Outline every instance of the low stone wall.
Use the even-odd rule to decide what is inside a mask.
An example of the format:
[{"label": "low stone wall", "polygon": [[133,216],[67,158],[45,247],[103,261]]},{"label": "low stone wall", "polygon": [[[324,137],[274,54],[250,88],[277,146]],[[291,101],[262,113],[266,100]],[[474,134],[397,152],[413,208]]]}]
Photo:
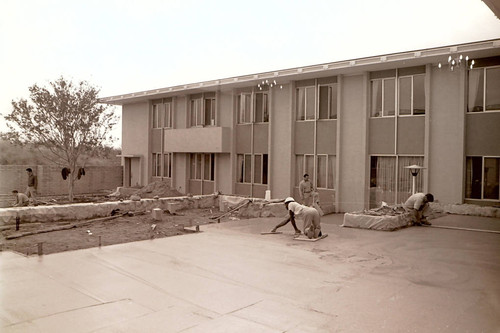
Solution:
[{"label": "low stone wall", "polygon": [[189,208],[210,208],[218,206],[218,201],[215,195],[203,195],[205,196],[183,197],[177,197],[154,199],[142,199],[138,201],[128,200],[107,202],[103,203],[87,203],[64,205],[6,208],[0,209],[0,225],[15,224],[16,217],[19,216],[22,223],[58,221],[83,220],[100,217],[110,216],[113,210],[118,209],[123,213],[130,211],[150,211],[155,208],[159,208],[163,210],[167,210],[173,207],[177,210]]},{"label": "low stone wall", "polygon": [[430,203],[430,208],[435,211],[444,213],[462,215],[480,216],[487,217],[491,217],[500,218],[500,208],[489,206],[482,206],[470,204],[450,204]]}]

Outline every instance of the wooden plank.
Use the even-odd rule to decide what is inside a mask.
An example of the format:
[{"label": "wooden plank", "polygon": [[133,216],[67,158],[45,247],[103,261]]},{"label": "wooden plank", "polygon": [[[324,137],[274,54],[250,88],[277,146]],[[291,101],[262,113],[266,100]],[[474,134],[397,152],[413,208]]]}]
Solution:
[{"label": "wooden plank", "polygon": [[326,238],[329,235],[327,234],[323,234],[321,237],[309,239],[308,237],[304,235],[300,235],[300,236],[294,238],[294,240],[302,241],[315,242],[322,239]]},{"label": "wooden plank", "polygon": [[277,231],[275,232],[263,232],[259,233],[262,235],[273,234],[282,234],[282,232]]}]

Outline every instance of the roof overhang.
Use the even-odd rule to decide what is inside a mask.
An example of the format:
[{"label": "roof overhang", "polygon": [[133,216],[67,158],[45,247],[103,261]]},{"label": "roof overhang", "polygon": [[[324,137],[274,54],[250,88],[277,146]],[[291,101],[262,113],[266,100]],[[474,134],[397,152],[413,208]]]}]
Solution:
[{"label": "roof overhang", "polygon": [[100,98],[99,102],[107,104],[122,105],[155,99],[203,92],[234,89],[256,85],[263,80],[276,80],[280,84],[286,84],[292,81],[313,78],[318,78],[339,75],[350,75],[366,71],[376,71],[400,67],[417,66],[431,63],[436,65],[440,62],[445,63],[449,55],[460,53],[467,55],[471,58],[485,57],[497,55],[500,48],[500,38],[491,40],[482,41],[397,53],[360,58],[300,67],[247,75],[180,85],[114,96]]},{"label": "roof overhang", "polygon": [[490,9],[496,16],[499,20],[500,18],[500,2],[499,4],[498,0],[482,0]]}]

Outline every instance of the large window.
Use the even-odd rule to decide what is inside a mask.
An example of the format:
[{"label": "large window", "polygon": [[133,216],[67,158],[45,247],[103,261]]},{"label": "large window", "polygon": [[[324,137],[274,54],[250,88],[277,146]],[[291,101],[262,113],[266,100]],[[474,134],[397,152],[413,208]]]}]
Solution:
[{"label": "large window", "polygon": [[319,85],[319,119],[337,119],[337,84],[332,84],[328,85]]},{"label": "large window", "polygon": [[215,177],[215,154],[211,154],[192,153],[190,156],[190,180],[200,180],[213,181]]},{"label": "large window", "polygon": [[237,110],[238,114],[238,123],[243,124],[255,122],[255,123],[268,122],[269,120],[269,103],[268,92],[246,92],[238,94],[238,98]]},{"label": "large window", "polygon": [[500,181],[500,157],[489,157],[475,156],[473,157],[467,157],[466,162],[466,191],[465,195],[466,199],[475,199],[496,200],[500,199],[499,185]]},{"label": "large window", "polygon": [[468,112],[478,112],[485,111],[500,110],[500,66],[480,68],[469,70],[468,91]]},{"label": "large window", "polygon": [[152,109],[152,128],[158,128],[160,127],[161,119],[160,120],[161,115],[160,108],[160,104],[153,104]]},{"label": "large window", "polygon": [[296,89],[296,100],[297,116],[296,120],[315,120],[315,86],[309,86],[307,87],[300,87]]},{"label": "large window", "polygon": [[385,78],[383,79],[377,79],[371,81],[371,94],[372,98],[371,109],[371,117],[377,117],[394,116],[396,108],[396,89],[395,78]]},{"label": "large window", "polygon": [[161,177],[161,164],[162,154],[160,153],[153,153],[152,156],[152,176],[155,177]]},{"label": "large window", "polygon": [[295,170],[296,186],[298,186],[303,177],[304,174],[309,174],[310,179],[316,188],[330,189],[334,189],[335,169],[335,155],[320,154],[316,155],[316,165],[315,162],[315,156],[311,154],[307,154],[305,155],[296,155],[296,166]]},{"label": "large window", "polygon": [[166,99],[161,99],[153,101],[152,110],[152,128],[171,128],[172,126],[173,103],[171,98]]},{"label": "large window", "polygon": [[399,77],[399,85],[398,89],[399,93],[399,115],[418,115],[425,114],[425,91],[424,87],[425,83],[425,75],[415,75],[409,76]]},{"label": "large window", "polygon": [[190,102],[190,124],[192,127],[197,126],[216,126],[216,101],[215,94],[211,93],[206,93],[204,94],[199,94],[191,97]]},{"label": "large window", "polygon": [[[423,157],[419,156],[372,156],[370,166],[370,208],[379,207],[383,201],[390,205],[404,203],[412,193],[413,181],[413,177],[410,172],[406,167],[414,164],[423,166]],[[423,188],[423,173],[421,170],[416,178],[415,186],[416,192],[422,192]]]},{"label": "large window", "polygon": [[264,184],[268,184],[268,154],[237,154],[237,182],[242,183]]},{"label": "large window", "polygon": [[165,153],[163,156],[164,161],[163,168],[163,177],[170,178],[172,177],[172,165],[173,153]]}]

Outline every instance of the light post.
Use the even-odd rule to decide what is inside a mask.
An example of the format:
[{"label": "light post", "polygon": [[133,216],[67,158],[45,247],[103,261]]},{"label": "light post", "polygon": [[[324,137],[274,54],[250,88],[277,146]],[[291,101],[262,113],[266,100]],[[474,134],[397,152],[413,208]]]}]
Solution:
[{"label": "light post", "polygon": [[412,194],[415,194],[416,190],[416,178],[420,170],[421,169],[425,169],[424,167],[417,165],[410,165],[403,168],[409,169],[413,177],[412,188]]}]

